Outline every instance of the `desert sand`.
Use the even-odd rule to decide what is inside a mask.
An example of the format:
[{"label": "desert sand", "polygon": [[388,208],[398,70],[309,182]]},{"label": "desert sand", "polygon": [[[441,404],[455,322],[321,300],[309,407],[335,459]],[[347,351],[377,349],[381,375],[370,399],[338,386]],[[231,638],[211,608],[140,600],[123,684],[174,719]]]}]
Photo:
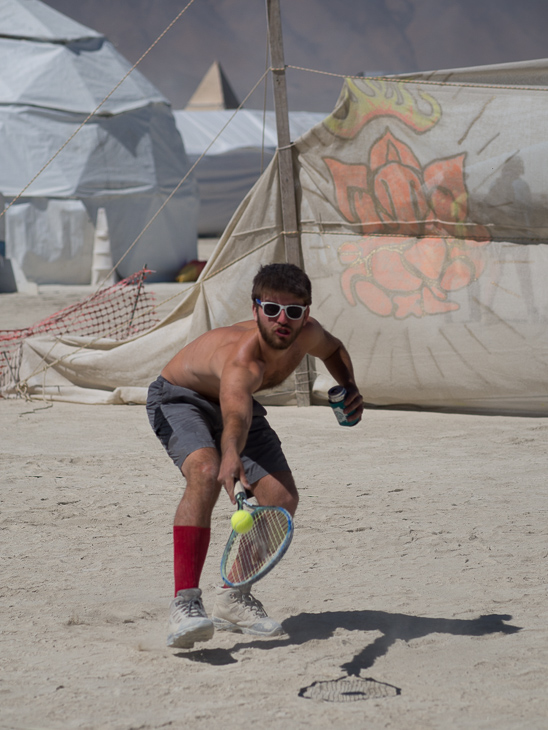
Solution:
[{"label": "desert sand", "polygon": [[[366,411],[362,424],[352,429],[339,428],[329,408],[270,407],[269,419],[281,438],[301,493],[293,544],[280,565],[253,590],[272,616],[282,622],[287,636],[269,639],[222,633],[190,650],[165,648],[168,605],[172,597],[171,520],[185,483],[151,432],[142,406],[92,406],[0,399],[1,651],[0,728],[10,730],[199,728],[392,728],[416,730],[435,728],[544,729],[548,726],[547,525],[548,422],[541,418],[448,414],[378,409]],[[23,327],[82,296],[82,288],[40,287],[39,297],[19,294],[0,295],[0,328]],[[389,686],[386,697],[354,701],[323,701],[306,697],[312,684],[344,677],[370,677]],[[211,546],[202,580],[206,609],[211,609],[232,507],[223,494],[214,515]]]}]

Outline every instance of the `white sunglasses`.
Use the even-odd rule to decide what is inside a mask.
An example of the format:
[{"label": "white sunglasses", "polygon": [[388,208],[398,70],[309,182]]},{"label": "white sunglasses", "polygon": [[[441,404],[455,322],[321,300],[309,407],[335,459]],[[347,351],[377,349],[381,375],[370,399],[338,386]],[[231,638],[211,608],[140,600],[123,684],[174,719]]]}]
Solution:
[{"label": "white sunglasses", "polygon": [[263,310],[266,317],[271,318],[275,318],[279,316],[282,310],[284,311],[289,320],[298,320],[302,318],[307,308],[307,305],[295,305],[297,304],[283,305],[272,302],[263,302],[259,299],[255,299],[255,301]]}]

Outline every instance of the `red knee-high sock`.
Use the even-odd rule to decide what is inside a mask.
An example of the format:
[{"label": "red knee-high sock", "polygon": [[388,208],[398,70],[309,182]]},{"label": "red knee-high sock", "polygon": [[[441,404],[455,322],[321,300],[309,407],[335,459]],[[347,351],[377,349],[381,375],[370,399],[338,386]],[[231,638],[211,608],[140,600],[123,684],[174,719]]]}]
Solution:
[{"label": "red knee-high sock", "polygon": [[205,528],[190,526],[173,526],[174,562],[175,596],[179,590],[198,587],[202,570],[208,550],[210,538],[210,528]]}]

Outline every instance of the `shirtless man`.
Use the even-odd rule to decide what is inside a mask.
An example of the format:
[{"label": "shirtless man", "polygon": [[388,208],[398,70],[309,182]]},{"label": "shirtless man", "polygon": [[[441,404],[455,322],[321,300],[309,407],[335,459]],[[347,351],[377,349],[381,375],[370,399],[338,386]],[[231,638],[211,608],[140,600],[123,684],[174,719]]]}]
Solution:
[{"label": "shirtless man", "polygon": [[346,388],[345,410],[356,422],[362,419],[363,401],[355,383],[350,357],[343,344],[309,315],[311,285],[307,275],[292,264],[271,264],[261,268],[254,280],[252,294],[253,319],[207,332],[187,345],[166,365],[158,379],[150,385],[147,406],[149,420],[156,434],[186,479],[186,489],[175,514],[174,527],[174,555],[175,597],[171,604],[168,643],[172,647],[190,647],[196,642],[211,639],[215,628],[261,636],[273,636],[283,633],[281,625],[268,617],[261,603],[246,589],[218,587],[211,620],[204,611],[199,583],[209,544],[212,512],[223,486],[235,505],[234,486],[237,479],[262,504],[284,507],[293,515],[297,507],[298,493],[278,438],[265,419],[266,411],[252,396],[259,391],[278,385],[293,372],[306,354],[320,358],[336,381]]}]

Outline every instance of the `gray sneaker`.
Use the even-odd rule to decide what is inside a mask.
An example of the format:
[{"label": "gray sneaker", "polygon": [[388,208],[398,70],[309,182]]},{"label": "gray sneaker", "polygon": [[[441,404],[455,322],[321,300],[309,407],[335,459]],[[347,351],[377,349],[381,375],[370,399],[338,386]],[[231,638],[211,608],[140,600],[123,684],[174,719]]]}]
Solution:
[{"label": "gray sneaker", "polygon": [[214,633],[214,625],[205,612],[201,598],[201,589],[197,588],[179,590],[177,595],[171,603],[168,630],[167,646],[177,648],[192,648],[195,642],[210,640]]},{"label": "gray sneaker", "polygon": [[249,588],[225,588],[221,587],[216,589],[217,596],[212,615],[212,620],[216,629],[234,632],[239,632],[259,636],[277,636],[285,633],[281,625],[268,616],[262,604],[249,592]]}]

